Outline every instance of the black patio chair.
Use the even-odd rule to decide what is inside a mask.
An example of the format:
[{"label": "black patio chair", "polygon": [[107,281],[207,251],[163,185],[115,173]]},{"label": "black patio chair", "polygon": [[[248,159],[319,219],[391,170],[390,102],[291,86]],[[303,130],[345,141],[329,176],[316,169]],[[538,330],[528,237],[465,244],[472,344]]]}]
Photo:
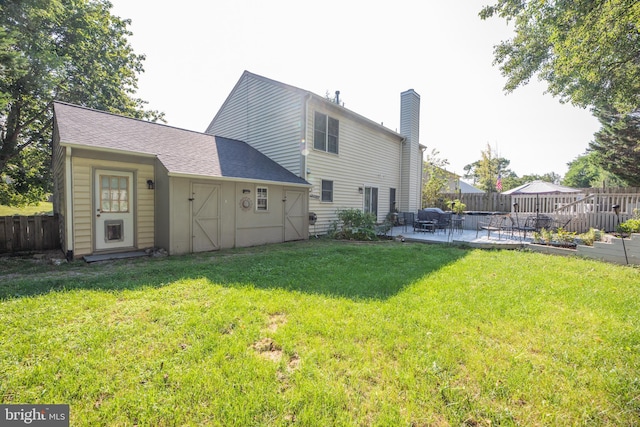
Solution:
[{"label": "black patio chair", "polygon": [[491,232],[498,232],[498,238],[500,241],[501,237],[502,227],[505,219],[505,215],[490,215],[488,220],[482,221],[478,221],[477,228],[476,238],[477,238],[480,230],[487,230],[487,239],[489,239]]},{"label": "black patio chair", "polygon": [[442,213],[438,213],[436,225],[436,230],[441,230],[446,231],[450,228],[451,224],[452,213],[450,212],[446,212]]}]

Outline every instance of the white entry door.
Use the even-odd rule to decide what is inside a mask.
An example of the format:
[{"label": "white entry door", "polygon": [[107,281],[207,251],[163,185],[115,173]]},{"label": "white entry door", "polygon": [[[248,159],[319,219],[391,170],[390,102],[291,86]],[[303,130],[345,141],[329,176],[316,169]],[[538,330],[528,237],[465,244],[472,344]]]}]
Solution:
[{"label": "white entry door", "polygon": [[96,211],[94,216],[95,230],[95,250],[101,250],[122,249],[134,247],[134,223],[133,176],[132,172],[113,171],[98,169],[95,173],[94,181],[95,185],[95,207]]}]

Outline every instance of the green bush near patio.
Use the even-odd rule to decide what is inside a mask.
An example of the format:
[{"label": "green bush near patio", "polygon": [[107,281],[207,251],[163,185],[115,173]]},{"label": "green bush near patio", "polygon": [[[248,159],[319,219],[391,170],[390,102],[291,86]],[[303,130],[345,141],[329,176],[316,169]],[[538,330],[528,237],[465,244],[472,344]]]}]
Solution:
[{"label": "green bush near patio", "polygon": [[266,425],[406,425],[527,426],[576,425],[605,426],[638,425],[640,418],[640,269],[592,261],[515,251],[489,251],[397,242],[355,243],[323,239],[178,257],[142,259],[95,264],[75,262],[59,266],[14,258],[0,258],[0,403],[68,403],[73,426]]}]

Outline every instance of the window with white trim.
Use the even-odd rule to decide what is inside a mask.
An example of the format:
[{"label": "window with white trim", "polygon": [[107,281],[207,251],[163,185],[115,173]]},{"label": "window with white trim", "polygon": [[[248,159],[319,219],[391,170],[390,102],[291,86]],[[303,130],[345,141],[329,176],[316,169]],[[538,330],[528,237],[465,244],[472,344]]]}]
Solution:
[{"label": "window with white trim", "polygon": [[322,181],[322,192],[321,201],[324,202],[333,202],[333,181],[323,180]]},{"label": "window with white trim", "polygon": [[268,209],[268,189],[265,187],[257,187],[256,190],[256,210],[261,211],[267,211]]},{"label": "window with white trim", "polygon": [[314,120],[314,149],[324,151],[331,153],[338,154],[339,136],[339,121],[327,115],[315,111]]}]

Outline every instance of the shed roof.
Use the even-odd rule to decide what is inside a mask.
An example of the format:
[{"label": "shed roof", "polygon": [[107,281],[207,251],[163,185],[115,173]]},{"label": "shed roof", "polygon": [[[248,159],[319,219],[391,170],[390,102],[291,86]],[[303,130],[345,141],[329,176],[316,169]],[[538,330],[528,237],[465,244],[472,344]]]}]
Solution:
[{"label": "shed roof", "polygon": [[300,185],[309,185],[305,180],[292,173],[245,142],[173,127],[166,125],[131,118],[61,102],[54,102],[54,114],[61,145],[104,151],[112,151],[157,157],[171,175],[190,175],[220,178],[279,182]]}]

